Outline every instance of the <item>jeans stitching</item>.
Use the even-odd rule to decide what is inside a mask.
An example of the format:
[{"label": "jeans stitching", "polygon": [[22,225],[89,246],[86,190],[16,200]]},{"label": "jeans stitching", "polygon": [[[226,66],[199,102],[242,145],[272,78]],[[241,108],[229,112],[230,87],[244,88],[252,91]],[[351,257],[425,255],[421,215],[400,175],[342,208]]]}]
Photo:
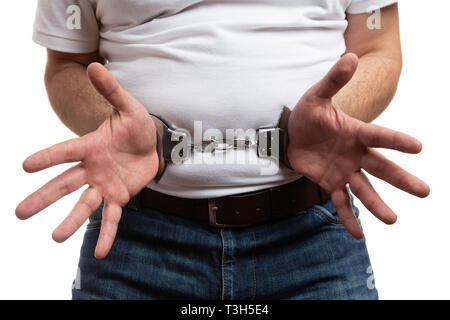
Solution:
[{"label": "jeans stitching", "polygon": [[312,207],[311,210],[313,213],[318,215],[324,219],[330,224],[338,226],[342,226],[343,225],[341,221],[340,223],[340,220],[338,220],[339,222],[336,221],[331,218],[326,214],[319,209]]},{"label": "jeans stitching", "polygon": [[101,222],[96,222],[98,223],[92,223],[87,225],[86,230],[96,230],[101,228]]},{"label": "jeans stitching", "polygon": [[256,232],[252,231],[252,234],[254,242],[254,249],[252,255],[252,262],[253,274],[254,286],[252,299],[256,299],[256,290],[257,286],[256,279],[256,265],[255,261],[256,249],[256,238],[255,233]]},{"label": "jeans stitching", "polygon": [[226,241],[223,234],[223,230],[220,230],[220,232],[222,240],[223,247],[222,250],[222,300],[225,300],[226,294],[226,275],[224,263],[225,261],[226,242]]},{"label": "jeans stitching", "polygon": [[[345,287],[344,282],[340,277],[338,282],[337,280],[337,287],[339,288],[335,288],[335,290],[336,294],[341,295],[345,295],[346,297],[345,299],[347,299],[349,295],[348,296],[348,291],[346,285]],[[327,252],[327,256],[328,256],[330,262],[333,262],[333,267],[336,273],[339,274],[339,271],[335,263],[336,259],[336,258],[332,249],[330,245],[326,245],[325,248]],[[330,234],[327,232],[320,232],[320,237],[326,240],[323,242],[331,242]],[[341,297],[341,299],[344,299],[344,298]]]}]

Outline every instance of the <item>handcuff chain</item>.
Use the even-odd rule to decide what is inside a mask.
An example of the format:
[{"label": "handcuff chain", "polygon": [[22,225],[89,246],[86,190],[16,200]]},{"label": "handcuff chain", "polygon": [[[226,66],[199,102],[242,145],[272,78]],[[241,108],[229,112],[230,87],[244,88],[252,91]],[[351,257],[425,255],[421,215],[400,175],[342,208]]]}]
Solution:
[{"label": "handcuff chain", "polygon": [[[228,139],[217,140],[217,139],[210,138],[209,140],[203,140],[201,147],[201,152],[208,152],[213,153],[217,150],[218,151],[227,151],[232,149],[236,150],[238,149],[242,149],[246,150],[251,148],[257,145],[257,142],[253,140],[241,138],[235,138],[231,141],[234,143],[230,144]],[[194,149],[198,150],[200,146],[193,145]]]}]

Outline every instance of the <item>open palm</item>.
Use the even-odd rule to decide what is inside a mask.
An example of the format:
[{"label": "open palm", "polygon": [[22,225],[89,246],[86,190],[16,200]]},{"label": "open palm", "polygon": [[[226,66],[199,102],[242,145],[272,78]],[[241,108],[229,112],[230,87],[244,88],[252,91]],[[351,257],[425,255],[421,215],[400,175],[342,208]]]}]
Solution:
[{"label": "open palm", "polygon": [[113,108],[113,113],[97,130],[82,137],[63,142],[38,152],[26,159],[23,164],[24,171],[35,172],[63,163],[80,162],[55,178],[21,202],[16,209],[16,215],[22,219],[27,219],[60,199],[86,185],[90,185],[83,193],[74,208],[53,234],[55,241],[62,242],[71,236],[99,206],[104,199],[105,203],[100,234],[95,253],[96,258],[104,258],[108,253],[113,243],[122,211],[122,207],[154,178],[158,170],[158,158],[156,150],[156,131],[153,121],[144,107],[121,87],[109,72],[102,65],[95,63],[88,67],[88,76],[95,89],[109,101]]},{"label": "open palm", "polygon": [[335,65],[325,78],[309,90],[302,98],[293,110],[290,116],[288,126],[290,142],[288,148],[288,159],[293,169],[318,184],[331,194],[331,198],[345,227],[357,240],[364,236],[353,211],[347,185],[348,184],[351,190],[374,215],[387,224],[393,224],[396,220],[396,215],[382,200],[363,173],[362,169],[400,189],[419,197],[426,197],[429,193],[429,188],[425,183],[387,159],[373,148],[387,148],[409,153],[419,153],[422,147],[420,142],[406,134],[363,122],[349,116],[332,104],[332,99],[335,94],[350,81],[356,70],[358,62],[357,55],[347,54]]}]

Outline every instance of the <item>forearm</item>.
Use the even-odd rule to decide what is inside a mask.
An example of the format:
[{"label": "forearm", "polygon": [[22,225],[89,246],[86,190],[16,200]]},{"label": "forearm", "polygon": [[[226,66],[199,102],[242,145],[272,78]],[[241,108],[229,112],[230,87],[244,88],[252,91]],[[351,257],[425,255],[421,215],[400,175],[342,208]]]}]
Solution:
[{"label": "forearm", "polygon": [[96,91],[88,80],[86,73],[87,66],[82,63],[68,60],[66,61],[61,60],[56,63],[50,56],[46,71],[45,82],[49,99],[53,109],[65,126],[78,135],[81,136],[97,129],[100,124],[111,115],[112,109],[108,102],[100,95]]},{"label": "forearm", "polygon": [[374,51],[374,53],[368,53],[360,57],[359,65],[356,73],[352,80],[333,98],[333,103],[347,114],[353,117],[366,122],[371,122],[376,118],[385,110],[392,100],[395,94],[402,67],[401,57],[382,54]]}]

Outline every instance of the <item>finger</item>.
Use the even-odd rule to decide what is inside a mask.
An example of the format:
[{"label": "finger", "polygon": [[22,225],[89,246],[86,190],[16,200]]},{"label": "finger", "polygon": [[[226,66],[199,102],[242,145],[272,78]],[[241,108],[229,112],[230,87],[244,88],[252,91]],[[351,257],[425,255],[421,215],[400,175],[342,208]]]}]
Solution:
[{"label": "finger", "polygon": [[423,198],[428,196],[430,192],[430,188],[426,183],[409,173],[393,162],[387,159],[380,153],[373,149],[369,149],[365,156],[362,158],[361,165],[362,168],[372,175],[385,181],[397,188],[416,196]]},{"label": "finger", "polygon": [[349,193],[346,187],[332,192],[331,197],[333,203],[343,224],[346,229],[354,238],[359,240],[365,237],[359,223],[354,213]]},{"label": "finger", "polygon": [[20,219],[27,219],[44,209],[63,197],[81,188],[86,182],[86,176],[85,171],[81,166],[76,166],[69,169],[55,178],[51,180],[38,190],[30,195],[18,205],[15,212],[17,217]]},{"label": "finger", "polygon": [[404,133],[396,131],[372,124],[363,124],[359,133],[359,138],[361,142],[368,147],[377,148],[386,148],[396,150],[407,153],[415,154],[419,153],[422,149],[422,144],[416,139]]},{"label": "finger", "polygon": [[117,111],[124,112],[132,112],[136,106],[140,105],[138,101],[132,97],[129,93],[122,88],[117,81],[109,71],[102,65],[98,63],[93,63],[89,65],[87,70],[87,74],[92,84],[99,93],[107,99],[110,103]]},{"label": "finger", "polygon": [[368,178],[361,172],[356,172],[351,176],[349,184],[352,192],[363,204],[366,208],[380,220],[387,224],[393,224],[396,222],[397,218],[396,214],[390,209],[375,190],[371,184]]},{"label": "finger", "polygon": [[89,217],[100,205],[102,201],[102,196],[98,192],[98,191],[91,187],[90,187],[84,191],[79,200],[70,213],[64,220],[55,230],[52,235],[52,237],[55,241],[60,243],[65,241],[77,231],[84,223]]},{"label": "finger", "polygon": [[102,259],[106,257],[110,250],[113,244],[117,231],[118,226],[122,213],[122,209],[119,205],[115,204],[105,201],[105,205],[103,209],[102,217],[102,221],[100,233],[99,237],[95,251],[95,257],[98,259]]},{"label": "finger", "polygon": [[319,98],[326,99],[331,99],[335,95],[351,80],[353,76],[356,71],[358,64],[358,57],[354,54],[350,53],[343,56],[334,66],[329,72],[320,82],[315,85],[309,93]]},{"label": "finger", "polygon": [[33,173],[59,164],[82,161],[84,159],[86,152],[86,143],[82,136],[81,138],[77,138],[66,141],[40,151],[27,158],[23,163],[23,168],[26,172]]}]

